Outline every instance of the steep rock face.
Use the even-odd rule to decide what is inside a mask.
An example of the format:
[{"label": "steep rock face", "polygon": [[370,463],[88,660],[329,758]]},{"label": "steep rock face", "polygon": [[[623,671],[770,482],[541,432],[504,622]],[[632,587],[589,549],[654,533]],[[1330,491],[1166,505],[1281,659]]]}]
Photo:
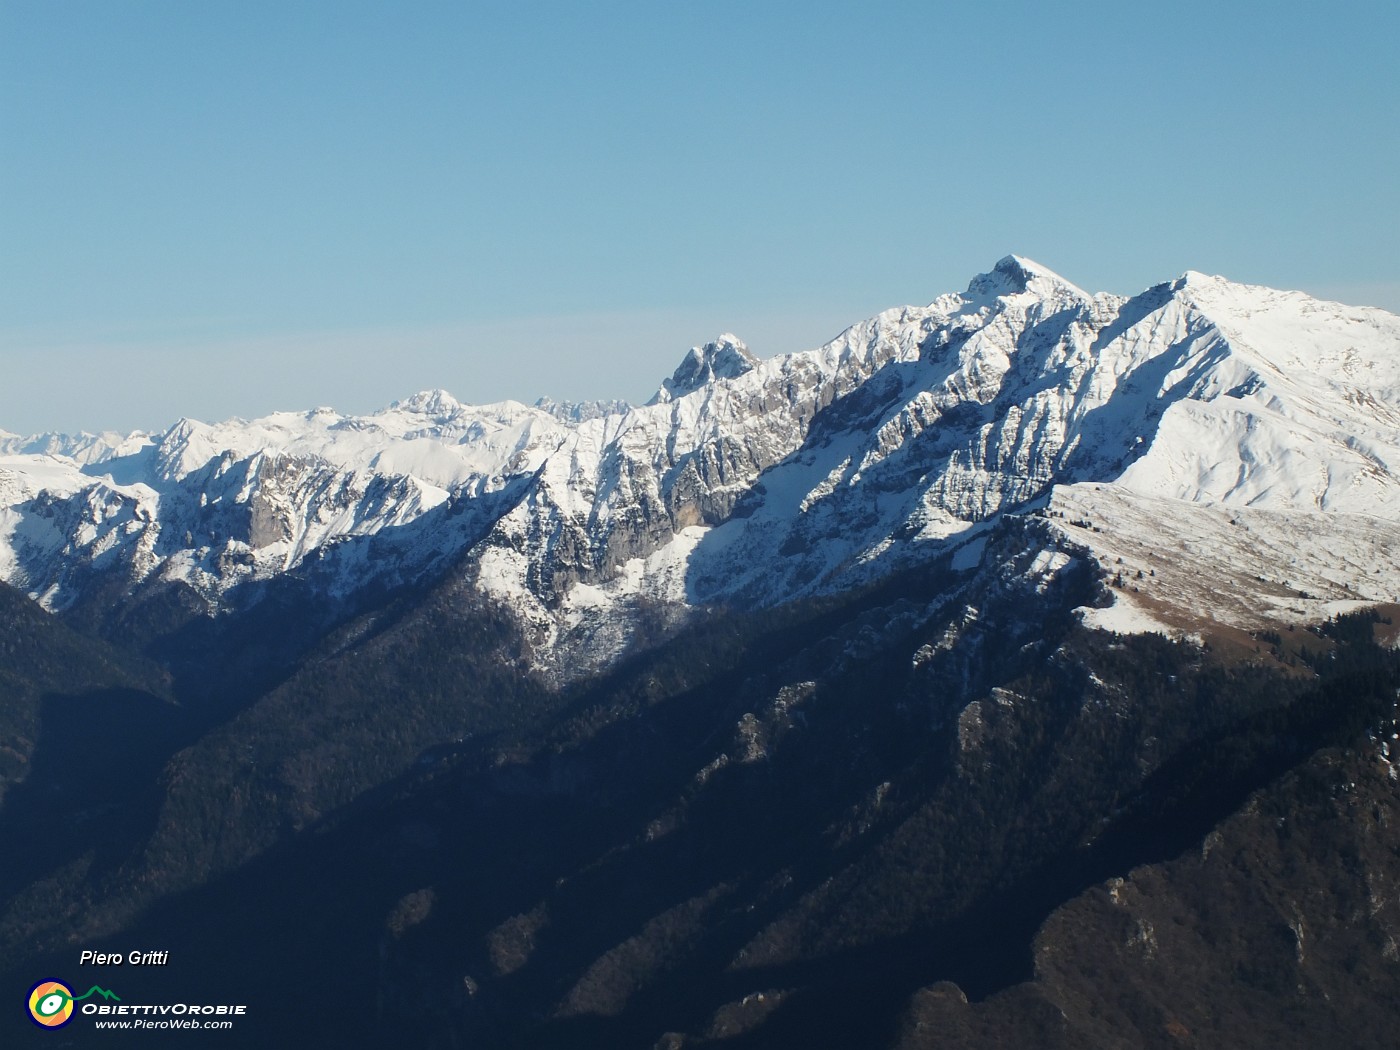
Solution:
[{"label": "steep rock face", "polygon": [[[345,417],[326,409],[211,425],[183,420],[158,437],[5,438],[0,447],[0,575],[56,609],[75,601],[94,576],[117,573],[130,588],[154,579],[188,583],[217,611],[241,582],[312,571],[331,594],[421,579],[456,563],[484,594],[510,605],[542,652],[587,649],[603,662],[627,643],[637,605],[771,604],[871,581],[907,565],[950,556],[962,569],[976,566],[986,528],[1005,512],[1039,512],[1110,565],[1127,551],[1109,520],[1128,522],[1158,551],[1175,540],[1153,529],[1162,516],[1214,522],[1213,507],[1234,527],[1292,553],[1273,590],[1306,576],[1322,586],[1294,596],[1325,616],[1333,602],[1395,598],[1400,576],[1387,536],[1400,508],[1400,318],[1191,273],[1130,298],[1088,293],[1032,261],[1010,255],[960,293],[877,315],[815,350],[760,362],[732,335],[692,350],[649,405],[463,405],[442,391],[427,391],[369,416]],[[1121,591],[1114,627],[1159,626],[1172,619],[1129,588]],[[1204,575],[1230,542],[1214,524],[1174,560]],[[371,536],[395,549],[390,560],[356,554]],[[1155,592],[1158,605],[1184,602],[1185,587]],[[1336,535],[1365,537],[1337,559]]]},{"label": "steep rock face", "polygon": [[667,402],[683,396],[719,379],[735,379],[753,369],[760,362],[738,338],[730,333],[724,333],[715,341],[692,349],[670,378],[664,382],[652,402]]}]

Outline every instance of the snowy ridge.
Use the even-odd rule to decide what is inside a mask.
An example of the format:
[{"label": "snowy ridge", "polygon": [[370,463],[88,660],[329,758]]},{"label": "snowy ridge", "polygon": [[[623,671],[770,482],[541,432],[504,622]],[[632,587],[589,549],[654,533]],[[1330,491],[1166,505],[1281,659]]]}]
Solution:
[{"label": "snowy ridge", "polygon": [[124,455],[136,453],[150,441],[149,435],[139,431],[128,435],[115,432],[106,432],[99,434],[82,433],[78,435],[48,433],[25,437],[0,430],[0,456],[28,455],[35,456],[51,456],[85,465]]},{"label": "snowy ridge", "polygon": [[[773,603],[861,583],[918,561],[951,556],[956,568],[976,567],[986,533],[1004,513],[1036,512],[1106,565],[1158,566],[1149,550],[1174,550],[1150,614],[1124,595],[1117,624],[1172,621],[1165,605],[1242,624],[1298,614],[1325,615],[1325,602],[1396,599],[1394,539],[1400,501],[1400,317],[1191,273],[1130,298],[1088,293],[1035,262],[1010,255],[960,293],[879,314],[817,349],[760,362],[731,334],[691,350],[651,403],[462,405],[444,391],[426,391],[365,417],[322,409],[212,425],[183,419],[160,435],[0,440],[0,574],[56,608],[78,600],[92,570],[121,573],[132,588],[159,579],[192,585],[215,609],[241,581],[315,569],[332,593],[349,593],[372,577],[400,583],[454,564],[482,591],[503,601],[533,629],[539,652],[584,652],[601,662],[627,644],[633,604]],[[1213,601],[1208,584],[1185,581],[1226,554],[1244,569],[1230,576],[1235,598]],[[394,558],[366,557],[365,538],[393,547]]]},{"label": "snowy ridge", "polygon": [[[369,416],[343,416],[327,408],[210,425],[184,418],[160,435],[80,441],[56,447],[79,449],[81,456],[59,453],[0,456],[0,573],[50,607],[62,608],[79,597],[73,571],[93,567],[119,569],[134,584],[153,579],[184,581],[217,606],[220,595],[245,580],[288,571],[346,539],[401,527],[450,502],[473,500],[477,514],[493,515],[512,478],[531,474],[558,443],[567,428],[551,414],[511,402],[477,407],[461,405],[443,391],[428,391]],[[461,538],[449,533],[438,542],[416,539],[408,578],[447,558]],[[369,580],[380,568],[353,564],[330,589],[343,592]]]}]

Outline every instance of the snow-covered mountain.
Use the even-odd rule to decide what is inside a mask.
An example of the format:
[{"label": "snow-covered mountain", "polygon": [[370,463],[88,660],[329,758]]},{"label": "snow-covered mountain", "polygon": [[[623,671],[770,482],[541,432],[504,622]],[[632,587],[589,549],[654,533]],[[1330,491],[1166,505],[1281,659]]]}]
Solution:
[{"label": "snow-covered mountain", "polygon": [[159,435],[0,436],[0,575],[55,610],[71,605],[99,580],[129,588],[187,585],[217,613],[245,583],[293,572],[332,595],[454,571],[528,623],[541,652],[585,640],[599,661],[626,644],[635,605],[768,604],[872,581],[908,565],[948,557],[954,570],[976,569],[988,537],[1005,515],[1034,515],[1044,551],[1030,562],[1046,574],[1088,556],[1125,579],[1113,606],[1085,614],[1115,628],[1191,628],[1202,617],[1242,626],[1325,615],[1355,601],[1395,600],[1400,591],[1400,317],[1192,273],[1129,298],[1087,293],[1040,265],[1012,255],[957,294],[879,314],[817,349],[761,362],[733,335],[691,350],[650,403],[462,405],[443,391],[424,392],[367,417],[324,409],[209,425],[185,419]]}]

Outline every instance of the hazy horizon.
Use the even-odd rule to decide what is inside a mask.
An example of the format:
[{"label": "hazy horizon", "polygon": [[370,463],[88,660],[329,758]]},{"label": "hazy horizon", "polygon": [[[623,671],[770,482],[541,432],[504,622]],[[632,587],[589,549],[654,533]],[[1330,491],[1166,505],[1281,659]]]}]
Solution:
[{"label": "hazy horizon", "polygon": [[1163,12],[1106,5],[1004,5],[993,13],[903,2],[858,8],[836,3],[753,5],[468,8],[435,0],[393,11],[371,3],[198,5],[9,2],[0,11],[0,428],[15,432],[159,428],[184,415],[210,420],[326,405],[362,413],[423,388],[443,387],[465,401],[648,397],[689,347],[732,330],[763,357],[815,347],[872,313],[958,290],[1009,251],[1035,258],[1088,290],[1130,294],[1190,269],[1400,312],[1400,204],[1393,190],[1400,145],[1386,132],[1400,106],[1390,52],[1400,15],[1388,4],[1266,15],[1189,2]]}]

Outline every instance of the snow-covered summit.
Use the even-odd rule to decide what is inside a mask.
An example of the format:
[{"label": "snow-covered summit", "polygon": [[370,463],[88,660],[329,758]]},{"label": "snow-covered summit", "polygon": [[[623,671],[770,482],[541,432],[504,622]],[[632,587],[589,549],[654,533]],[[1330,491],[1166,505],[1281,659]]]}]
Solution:
[{"label": "snow-covered summit", "polygon": [[965,297],[974,300],[984,300],[1010,296],[1030,295],[1043,299],[1050,299],[1064,294],[1087,301],[1093,297],[1045,266],[1025,257],[1012,254],[1000,259],[990,272],[977,275],[969,284]]},{"label": "snow-covered summit", "polygon": [[455,415],[465,407],[444,389],[434,389],[420,392],[406,399],[393,402],[389,408],[401,411],[426,415],[438,420],[445,420]]},{"label": "snow-covered summit", "polygon": [[664,381],[651,403],[662,403],[682,397],[715,381],[725,379],[732,380],[751,371],[760,361],[739,338],[731,333],[722,333],[716,340],[691,349],[670,378]]}]

